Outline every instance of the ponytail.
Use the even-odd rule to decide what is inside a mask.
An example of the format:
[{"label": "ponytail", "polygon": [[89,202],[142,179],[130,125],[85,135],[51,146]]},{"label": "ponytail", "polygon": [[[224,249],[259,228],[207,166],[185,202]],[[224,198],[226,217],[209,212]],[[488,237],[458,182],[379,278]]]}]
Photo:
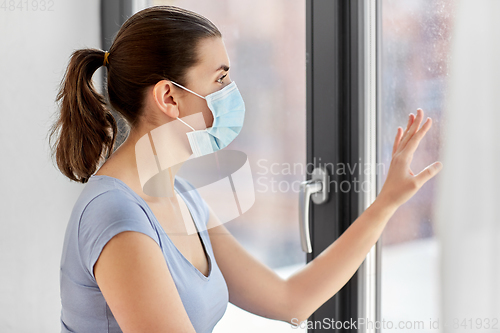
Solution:
[{"label": "ponytail", "polygon": [[60,113],[58,119],[52,126],[50,130],[49,143],[53,136],[57,134],[57,140],[51,147],[51,156],[56,156],[57,166],[64,175],[74,181],[86,183],[90,177],[97,169],[104,153],[109,157],[113,151],[117,132],[116,121],[106,105],[105,97],[95,90],[92,79],[94,72],[103,64],[106,52],[93,48],[76,50],[71,56],[69,64],[62,82],[56,100],[60,107]]}]

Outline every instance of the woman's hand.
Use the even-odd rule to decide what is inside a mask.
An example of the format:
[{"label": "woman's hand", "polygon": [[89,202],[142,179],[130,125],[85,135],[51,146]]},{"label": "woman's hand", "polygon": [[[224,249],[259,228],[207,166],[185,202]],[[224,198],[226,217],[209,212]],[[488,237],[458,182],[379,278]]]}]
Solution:
[{"label": "woman's hand", "polygon": [[428,117],[420,129],[419,128],[424,116],[422,109],[418,109],[416,118],[410,114],[406,130],[403,133],[403,129],[399,126],[394,143],[391,162],[386,180],[377,198],[383,200],[388,204],[398,207],[411,198],[424,184],[438,173],[442,168],[442,163],[438,161],[428,166],[415,176],[411,169],[410,165],[414,154],[420,142],[432,125],[432,120]]}]

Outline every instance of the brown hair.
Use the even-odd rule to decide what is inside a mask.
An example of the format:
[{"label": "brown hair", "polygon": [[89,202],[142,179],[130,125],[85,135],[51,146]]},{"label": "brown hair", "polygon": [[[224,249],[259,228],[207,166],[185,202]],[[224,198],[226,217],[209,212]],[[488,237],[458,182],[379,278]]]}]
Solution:
[{"label": "brown hair", "polygon": [[[222,37],[215,25],[203,16],[187,10],[172,6],[154,6],[138,12],[128,19],[119,30],[109,50],[107,69],[107,90],[110,104],[126,121],[129,128],[134,127],[142,116],[145,90],[163,79],[168,79],[185,86],[185,73],[199,61],[196,49],[199,40],[209,37]],[[92,80],[93,73],[103,64],[105,52],[94,47],[73,51],[56,99],[60,104],[60,112],[57,121],[51,126],[49,140],[57,133],[57,140],[51,147],[51,157],[55,155],[58,168],[66,176],[74,181],[86,183],[91,175],[95,173],[104,153],[108,159],[114,149],[117,132],[116,122],[107,105],[105,98],[95,90]]]}]

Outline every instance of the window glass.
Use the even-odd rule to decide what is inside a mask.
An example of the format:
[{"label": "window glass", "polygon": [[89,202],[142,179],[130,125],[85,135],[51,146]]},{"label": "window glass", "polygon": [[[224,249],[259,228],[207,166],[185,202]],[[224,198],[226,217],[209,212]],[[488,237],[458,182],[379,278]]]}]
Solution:
[{"label": "window glass", "polygon": [[[449,0],[383,0],[381,13],[382,39],[380,46],[382,56],[381,67],[381,110],[379,127],[381,151],[379,157],[387,167],[390,163],[393,144],[398,125],[406,129],[409,113],[416,114],[417,108],[423,108],[425,117],[433,118],[432,127],[420,144],[414,156],[411,166],[415,174],[436,160],[441,160],[441,150],[445,118],[443,110],[445,104],[449,69],[451,38],[454,26],[454,2]],[[414,197],[398,209],[387,225],[382,235],[382,304],[381,319],[395,323],[402,321],[424,321],[427,330],[429,318],[437,319],[439,315],[440,298],[439,281],[439,244],[435,235],[435,225],[436,179],[432,179],[422,187]],[[387,174],[379,174],[379,184],[383,184]],[[427,331],[414,326],[404,331]]]}]

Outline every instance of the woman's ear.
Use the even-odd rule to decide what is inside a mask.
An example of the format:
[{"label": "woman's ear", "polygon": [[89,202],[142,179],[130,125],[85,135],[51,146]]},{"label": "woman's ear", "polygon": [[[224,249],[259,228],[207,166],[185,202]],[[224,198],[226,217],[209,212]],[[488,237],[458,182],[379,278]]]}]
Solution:
[{"label": "woman's ear", "polygon": [[179,114],[178,106],[176,96],[173,95],[173,84],[169,81],[164,80],[160,81],[154,86],[153,91],[154,100],[159,109],[167,116],[174,119],[178,118]]}]

